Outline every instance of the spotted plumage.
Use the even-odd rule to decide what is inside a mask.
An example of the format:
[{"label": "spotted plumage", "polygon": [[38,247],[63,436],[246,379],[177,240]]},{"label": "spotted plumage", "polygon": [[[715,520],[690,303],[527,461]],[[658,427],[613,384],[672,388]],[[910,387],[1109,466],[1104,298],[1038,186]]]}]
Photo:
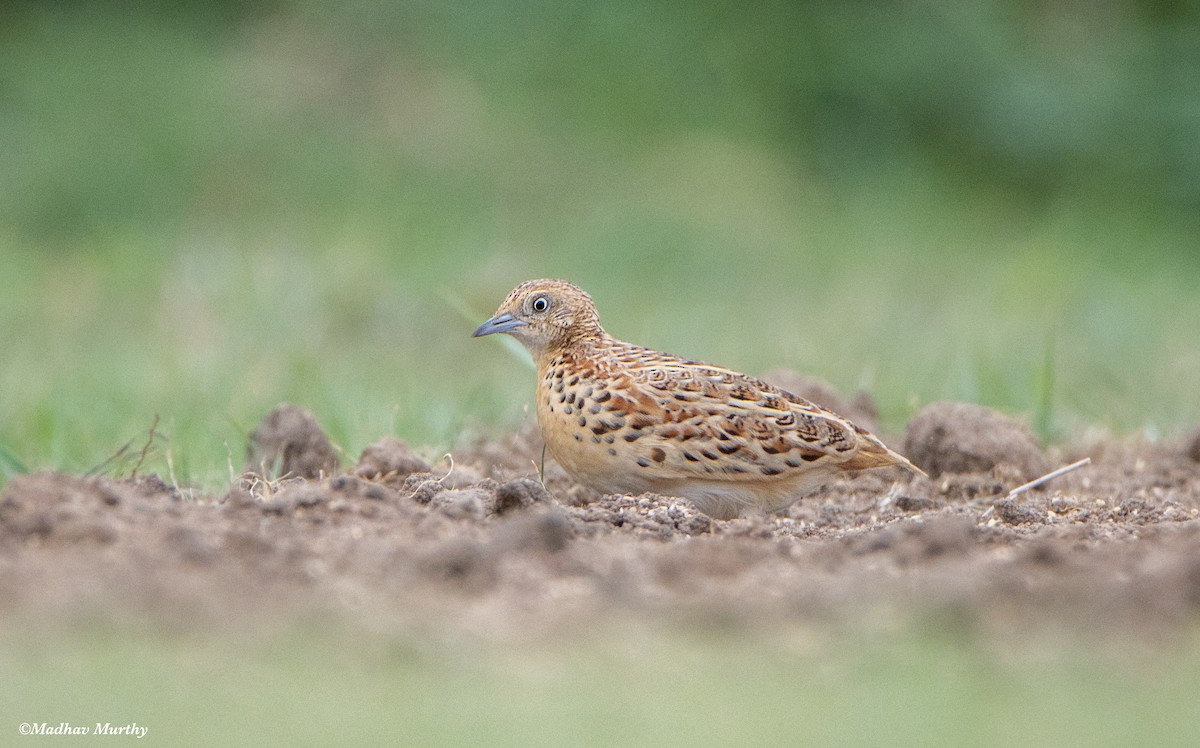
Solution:
[{"label": "spotted plumage", "polygon": [[798,396],[744,374],[619,341],[603,331],[592,298],[579,287],[562,280],[535,280],[519,284],[474,336],[505,332],[520,340],[533,356],[538,370],[536,411],[541,432],[551,454],[575,480],[603,493],[639,494],[649,492],[688,498],[707,514],[720,519],[784,509],[836,472],[897,465],[920,473],[910,462],[855,424]]}]

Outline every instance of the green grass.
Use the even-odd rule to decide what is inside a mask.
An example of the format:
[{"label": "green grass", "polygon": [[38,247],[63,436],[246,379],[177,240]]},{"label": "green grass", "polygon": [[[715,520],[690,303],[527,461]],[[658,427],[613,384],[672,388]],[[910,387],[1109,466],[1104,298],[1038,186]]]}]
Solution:
[{"label": "green grass", "polygon": [[[881,403],[886,429],[896,433],[919,405],[938,399],[966,399],[1025,414],[1049,437],[1068,436],[1096,423],[1126,434],[1146,427],[1168,437],[1200,422],[1200,398],[1190,383],[1200,371],[1200,319],[1181,310],[1200,276],[1183,260],[1136,268],[1094,259],[1068,238],[1025,237],[1006,255],[993,243],[980,256],[962,257],[947,247],[916,252],[905,234],[882,254],[863,230],[847,225],[837,252],[798,248],[793,256],[732,256],[714,237],[693,234],[674,255],[659,254],[632,236],[597,246],[604,263],[566,242],[560,256],[542,261],[533,253],[500,262],[465,250],[458,271],[409,268],[373,244],[299,250],[271,245],[177,247],[160,255],[131,243],[58,257],[16,255],[21,268],[3,305],[0,436],[7,464],[87,471],[133,438],[139,445],[157,413],[164,439],[155,443],[148,467],[165,474],[168,452],[179,480],[218,486],[227,476],[227,454],[240,466],[245,435],[275,403],[287,400],[311,408],[349,457],[384,434],[396,433],[435,452],[457,446],[465,426],[518,422],[533,385],[527,367],[490,341],[471,340],[468,333],[519,279],[553,274],[573,278],[594,292],[609,330],[624,338],[754,372],[784,365],[828,379],[845,392],[864,387]],[[470,323],[456,307],[476,310]]]},{"label": "green grass", "polygon": [[807,629],[750,638],[698,631],[579,634],[536,645],[423,644],[380,637],[294,630],[263,637],[55,632],[50,635],[8,632],[0,643],[0,712],[13,745],[20,721],[86,725],[135,722],[148,728],[148,744],[177,745],[343,744],[464,745],[936,745],[1187,745],[1200,739],[1200,725],[1188,714],[1200,681],[1200,662],[1194,650],[1177,643],[1156,652],[1090,651],[1079,639],[1039,651],[992,648],[945,631],[909,627],[884,636],[859,632],[816,638]]},{"label": "green grass", "polygon": [[721,4],[457,8],[417,2],[398,6],[294,1],[255,8],[216,4],[199,13],[134,4],[16,5],[0,34],[0,268],[0,479],[25,469],[91,470],[161,420],[146,468],[215,489],[240,465],[246,432],[280,400],[311,407],[350,460],[375,439],[394,432],[438,455],[464,443],[464,429],[502,430],[521,420],[532,386],[527,370],[492,341],[471,341],[469,332],[520,279],[565,276],[591,290],[611,331],[623,338],[758,373],[782,365],[875,395],[892,434],[924,403],[945,398],[976,401],[1026,416],[1047,440],[1066,439],[1093,425],[1170,437],[1200,423],[1200,317],[1189,313],[1200,279],[1189,132],[1195,102],[1170,74],[1193,62],[1175,43],[1195,30],[1167,12],[1156,22],[1119,7],[1105,25],[1067,29],[1000,2],[972,2],[927,15],[905,10],[881,25],[871,9],[774,5],[736,14]]}]

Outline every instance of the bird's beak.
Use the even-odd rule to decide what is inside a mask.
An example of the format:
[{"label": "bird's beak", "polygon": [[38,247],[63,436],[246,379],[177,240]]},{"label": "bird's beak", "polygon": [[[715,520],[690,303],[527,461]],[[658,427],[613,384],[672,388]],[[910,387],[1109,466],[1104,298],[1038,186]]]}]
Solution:
[{"label": "bird's beak", "polygon": [[485,322],[481,325],[473,332],[472,337],[479,337],[497,333],[505,333],[527,325],[527,323],[514,317],[508,313],[496,315]]}]

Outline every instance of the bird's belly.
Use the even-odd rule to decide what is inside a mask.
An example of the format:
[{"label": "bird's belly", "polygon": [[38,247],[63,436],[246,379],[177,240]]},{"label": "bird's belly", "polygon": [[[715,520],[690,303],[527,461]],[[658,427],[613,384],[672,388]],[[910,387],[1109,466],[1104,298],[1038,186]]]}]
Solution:
[{"label": "bird's belly", "polygon": [[697,480],[677,481],[675,485],[663,487],[656,492],[688,499],[704,513],[717,519],[731,519],[736,517],[768,514],[784,509],[810,493],[824,483],[828,474],[813,474],[787,480],[740,481],[734,480]]}]

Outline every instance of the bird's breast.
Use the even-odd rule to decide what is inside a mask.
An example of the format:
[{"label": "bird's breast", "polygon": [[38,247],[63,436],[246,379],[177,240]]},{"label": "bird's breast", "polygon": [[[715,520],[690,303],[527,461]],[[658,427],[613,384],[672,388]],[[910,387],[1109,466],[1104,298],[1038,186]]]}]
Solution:
[{"label": "bird's breast", "polygon": [[653,489],[649,476],[638,475],[631,468],[637,456],[631,454],[634,444],[623,438],[630,420],[628,393],[621,391],[619,384],[602,379],[586,378],[568,366],[550,367],[539,375],[536,411],[540,429],[548,450],[569,475],[577,481],[604,493],[642,493]]}]

